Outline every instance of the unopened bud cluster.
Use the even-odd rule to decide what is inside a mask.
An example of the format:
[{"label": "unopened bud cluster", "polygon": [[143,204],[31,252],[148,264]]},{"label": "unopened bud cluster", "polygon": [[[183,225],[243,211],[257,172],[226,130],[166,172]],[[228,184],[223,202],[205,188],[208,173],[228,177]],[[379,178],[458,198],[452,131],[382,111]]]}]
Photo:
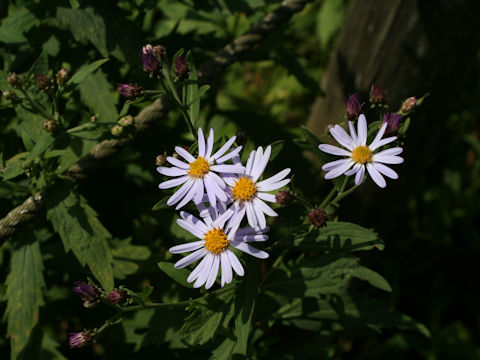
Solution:
[{"label": "unopened bud cluster", "polygon": [[415,109],[417,105],[417,101],[416,97],[410,97],[404,101],[401,106],[400,111],[402,114],[406,115],[408,114]]},{"label": "unopened bud cluster", "polygon": [[285,191],[281,190],[277,192],[275,196],[276,202],[281,205],[287,205],[293,202],[295,198],[293,194],[289,191]]},{"label": "unopened bud cluster", "polygon": [[387,97],[386,93],[381,87],[374,84],[371,88],[370,93],[370,102],[372,105],[381,106],[385,105],[387,101]]},{"label": "unopened bud cluster", "polygon": [[126,127],[127,128],[133,127],[134,123],[134,119],[131,115],[127,115],[118,120],[117,125],[113,126],[111,130],[112,135],[116,136],[120,136],[124,131]]},{"label": "unopened bud cluster", "polygon": [[346,109],[346,114],[349,121],[356,121],[362,110],[364,103],[360,103],[359,97],[356,93],[350,95],[348,100],[345,105]]},{"label": "unopened bud cluster", "polygon": [[308,218],[309,223],[318,228],[324,226],[328,218],[327,213],[322,209],[316,208],[318,209],[314,209],[309,213]]}]

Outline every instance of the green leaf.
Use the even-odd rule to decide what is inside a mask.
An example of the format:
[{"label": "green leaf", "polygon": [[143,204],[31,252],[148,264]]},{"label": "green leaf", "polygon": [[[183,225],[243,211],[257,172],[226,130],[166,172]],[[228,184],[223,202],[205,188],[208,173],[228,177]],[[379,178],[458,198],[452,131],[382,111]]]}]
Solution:
[{"label": "green leaf", "polygon": [[205,306],[198,304],[186,319],[180,331],[183,339],[190,345],[202,345],[213,338],[222,321],[223,313],[219,307],[216,311],[212,311]]},{"label": "green leaf", "polygon": [[167,204],[167,201],[170,196],[169,194],[168,196],[167,196],[163,198],[155,204],[152,208],[153,211],[162,210],[164,210],[170,208]]},{"label": "green leaf", "polygon": [[0,28],[0,42],[8,44],[12,44],[23,43],[27,42],[27,38],[23,34],[33,27],[39,24],[39,20],[35,16],[27,7],[23,6],[19,7],[15,11],[11,12],[7,17],[3,19]]},{"label": "green leaf", "polygon": [[31,151],[26,159],[26,162],[30,162],[34,160],[35,158],[40,156],[48,149],[55,139],[54,138],[51,134],[47,133],[45,133],[35,144]]},{"label": "green leaf", "polygon": [[269,145],[272,147],[270,158],[270,161],[272,161],[276,158],[283,148],[285,140],[278,140],[273,142]]},{"label": "green leaf", "polygon": [[300,250],[307,251],[319,251],[337,249],[337,250],[350,251],[369,250],[375,247],[380,250],[384,250],[384,243],[374,231],[364,228],[358,225],[346,222],[327,222],[327,226],[308,232],[306,227],[295,234],[293,241],[288,243],[287,246],[292,246]]},{"label": "green leaf", "polygon": [[34,236],[29,232],[23,232],[22,237],[17,239],[20,244],[12,253],[11,262],[11,268],[6,281],[7,288],[5,298],[8,301],[5,316],[8,321],[7,333],[10,337],[11,349],[11,359],[16,359],[18,355],[25,347],[28,343],[32,331],[39,319],[39,309],[43,302],[42,288],[45,286],[43,275],[43,263],[39,245],[35,240]]},{"label": "green leaf", "polygon": [[216,349],[212,351],[212,355],[211,360],[230,360],[232,355],[233,350],[236,344],[236,341],[231,339],[227,337]]},{"label": "green leaf", "polygon": [[340,29],[344,18],[348,3],[348,1],[344,0],[326,0],[322,2],[322,6],[318,14],[317,28],[317,32],[320,43],[323,48],[325,48],[330,45],[333,39]]},{"label": "green leaf", "polygon": [[82,266],[88,265],[92,273],[97,279],[106,291],[110,291],[114,286],[113,277],[112,264],[113,260],[108,242],[111,236],[99,221],[95,212],[87,203],[83,197],[75,192],[67,185],[57,184],[55,189],[47,192],[45,197],[47,206],[47,217],[52,223],[55,230],[60,236],[63,242],[66,252],[72,250]]},{"label": "green leaf", "polygon": [[188,105],[188,114],[194,126],[197,124],[200,111],[200,97],[201,97],[198,84],[198,78],[195,66],[194,66],[193,62],[190,62],[189,66],[191,70],[188,82],[186,86],[186,103],[190,105]]},{"label": "green leaf", "polygon": [[80,93],[82,101],[89,107],[91,111],[97,115],[100,122],[113,122],[117,120],[118,116],[116,108],[116,101],[113,95],[112,88],[105,75],[100,70],[94,74],[90,74],[79,86]]},{"label": "green leaf", "polygon": [[89,42],[94,46],[95,46],[102,56],[107,57],[109,54],[106,42],[106,32],[105,23],[102,17],[96,14],[92,8],[80,9],[73,9],[62,7],[57,7],[57,12],[56,16],[60,24],[64,27],[68,28],[77,42],[84,43]]},{"label": "green leaf", "polygon": [[188,284],[187,279],[190,273],[190,271],[186,269],[176,269],[172,263],[166,262],[160,262],[156,264],[158,265],[158,267],[168,276],[173,280],[183,286],[191,289],[193,285],[189,283]]},{"label": "green leaf", "polygon": [[134,245],[130,244],[131,238],[115,242],[116,246],[112,250],[112,255],[114,259],[113,267],[113,271],[114,277],[120,279],[124,279],[126,276],[131,275],[138,271],[139,265],[136,263],[139,261],[143,261],[149,258],[151,254],[150,250],[145,246]]},{"label": "green leaf", "polygon": [[362,280],[366,281],[371,284],[371,285],[388,292],[392,291],[391,287],[385,278],[376,272],[372,270],[362,266],[358,266],[351,274],[353,276]]},{"label": "green leaf", "polygon": [[105,59],[101,59],[94,62],[88,65],[86,65],[80,68],[71,78],[68,82],[69,85],[78,84],[82,83],[83,81],[86,77],[94,72],[110,59],[107,58]]},{"label": "green leaf", "polygon": [[235,301],[234,305],[235,309],[235,328],[234,332],[237,339],[236,344],[233,350],[233,354],[237,354],[246,356],[251,325],[251,321],[255,305],[256,298],[258,294],[257,289],[258,282],[260,271],[260,263],[253,259],[249,259],[248,270],[249,270],[246,274],[242,285],[238,289],[235,297]]}]

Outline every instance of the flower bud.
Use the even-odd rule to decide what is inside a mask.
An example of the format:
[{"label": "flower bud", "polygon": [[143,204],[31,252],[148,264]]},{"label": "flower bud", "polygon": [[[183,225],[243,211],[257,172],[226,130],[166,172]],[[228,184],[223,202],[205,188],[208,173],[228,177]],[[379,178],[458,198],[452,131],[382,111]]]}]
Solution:
[{"label": "flower bud", "polygon": [[175,59],[174,66],[174,71],[176,76],[178,80],[183,81],[187,79],[188,79],[190,72],[188,66],[187,59],[183,56],[179,56]]},{"label": "flower bud", "polygon": [[36,79],[37,85],[40,90],[46,91],[50,89],[51,85],[51,81],[49,77],[43,74],[39,74]]},{"label": "flower bud", "polygon": [[279,190],[275,196],[275,198],[277,203],[282,205],[286,205],[290,203],[294,200],[294,195],[289,191],[285,191],[281,190],[280,192]]},{"label": "flower bud", "polygon": [[108,294],[106,298],[107,300],[108,301],[113,304],[118,304],[128,299],[128,295],[127,291],[120,289],[114,289]]},{"label": "flower bud", "polygon": [[313,209],[311,213],[308,215],[308,219],[310,223],[316,227],[320,227],[324,226],[327,220],[327,216],[326,212],[322,209]]},{"label": "flower bud", "polygon": [[165,48],[161,45],[156,45],[152,47],[151,48],[151,49],[154,55],[160,60],[165,60],[166,56],[166,52]]},{"label": "flower bud", "polygon": [[57,121],[54,119],[48,119],[44,121],[43,126],[44,130],[48,132],[53,132],[57,129],[58,125]]},{"label": "flower bud", "polygon": [[160,61],[154,53],[153,47],[149,44],[148,44],[142,48],[142,52],[140,53],[140,57],[145,71],[148,73],[150,77],[156,76],[160,74],[161,67],[161,63]]},{"label": "flower bud", "polygon": [[97,119],[96,121],[96,116],[92,115],[90,119],[91,124],[92,123],[96,123]]},{"label": "flower bud", "polygon": [[414,97],[409,97],[409,98],[405,100],[401,106],[400,111],[401,113],[405,115],[412,111],[417,105],[417,99]]},{"label": "flower bud", "polygon": [[56,77],[57,84],[59,87],[63,87],[68,79],[69,75],[69,73],[66,69],[62,68],[57,72]]},{"label": "flower bud", "polygon": [[348,120],[353,121],[357,120],[359,115],[360,115],[364,103],[361,104],[359,98],[357,94],[350,94],[348,100],[346,104],[346,111],[348,119]]},{"label": "flower bud", "polygon": [[117,88],[120,95],[129,99],[134,99],[143,95],[144,93],[144,88],[140,86],[132,84],[125,84],[117,83]]},{"label": "flower bud", "polygon": [[113,126],[111,130],[111,134],[115,136],[120,136],[123,131],[123,127],[119,125],[114,125],[116,126]]},{"label": "flower bud", "polygon": [[118,122],[120,126],[126,127],[131,126],[134,124],[134,120],[132,116],[131,115],[127,115],[127,116],[122,117]]},{"label": "flower bud", "polygon": [[385,91],[380,87],[374,84],[373,84],[370,91],[370,101],[372,104],[379,105],[383,105],[386,103],[387,97]]},{"label": "flower bud", "polygon": [[3,91],[2,94],[3,96],[7,101],[14,102],[18,100],[18,98],[14,91],[10,90],[5,90],[7,91]]},{"label": "flower bud", "polygon": [[22,78],[14,72],[13,72],[7,76],[7,80],[8,84],[14,88],[21,88]]},{"label": "flower bud", "polygon": [[389,134],[396,133],[398,130],[400,123],[401,117],[399,114],[393,113],[385,113],[383,119],[382,125],[387,122],[387,128],[386,126],[385,134]]},{"label": "flower bud", "polygon": [[155,162],[157,166],[164,166],[167,162],[167,156],[165,155],[158,155],[156,158],[156,162]]},{"label": "flower bud", "polygon": [[83,347],[89,344],[95,337],[96,336],[94,331],[92,330],[86,330],[82,332],[72,333],[70,333],[69,342],[70,349],[71,348],[76,348]]}]

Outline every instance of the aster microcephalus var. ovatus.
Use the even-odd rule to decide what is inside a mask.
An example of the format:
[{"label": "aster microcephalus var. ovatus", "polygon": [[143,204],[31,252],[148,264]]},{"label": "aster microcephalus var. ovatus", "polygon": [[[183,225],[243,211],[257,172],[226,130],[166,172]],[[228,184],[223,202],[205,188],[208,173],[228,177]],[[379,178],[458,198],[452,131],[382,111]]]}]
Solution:
[{"label": "aster microcephalus var. ovatus", "polygon": [[269,237],[264,233],[269,231],[268,227],[262,228],[238,228],[238,225],[231,226],[227,221],[232,217],[233,209],[224,210],[219,206],[206,209],[204,204],[199,204],[199,208],[202,220],[186,212],[180,212],[181,219],[177,219],[177,224],[201,240],[174,246],[168,250],[174,254],[189,252],[193,252],[175,263],[175,269],[183,268],[201,259],[202,260],[186,279],[189,283],[195,281],[193,286],[197,288],[204,285],[207,290],[213,285],[221,267],[221,287],[232,282],[233,274],[232,269],[240,276],[244,276],[244,268],[234,253],[230,248],[235,248],[250,255],[262,259],[268,258],[268,253],[253,247],[248,243],[253,242],[265,241]]},{"label": "aster microcephalus var. ovatus", "polygon": [[216,205],[217,199],[224,201],[228,200],[225,190],[226,185],[223,179],[216,173],[240,173],[244,171],[244,167],[240,164],[223,164],[227,161],[238,155],[242,147],[240,146],[225,155],[235,141],[235,135],[231,138],[216,152],[212,155],[214,140],[214,132],[212,128],[206,143],[202,130],[198,128],[198,155],[196,158],[186,150],[177,146],[175,150],[187,163],[173,157],[167,157],[167,161],[174,166],[170,167],[158,167],[157,170],[160,174],[177,178],[159,184],[159,189],[166,189],[182,185],[167,201],[167,205],[171,206],[179,202],[176,208],[178,210],[192,200],[197,204],[201,202],[205,192],[212,207]]},{"label": "aster microcephalus var. ovatus", "polygon": [[346,149],[343,149],[332,145],[324,144],[319,145],[320,150],[327,153],[340,156],[345,156],[345,158],[327,163],[321,169],[327,172],[324,179],[331,179],[340,176],[344,174],[348,176],[355,175],[355,184],[358,185],[363,181],[366,169],[371,177],[378,186],[382,188],[386,187],[386,182],[382,174],[393,179],[397,179],[398,175],[395,171],[383,164],[398,164],[404,162],[403,158],[398,156],[404,150],[400,147],[394,147],[375,153],[373,152],[381,147],[390,143],[397,139],[396,135],[382,139],[388,124],[384,122],[374,139],[370,145],[366,145],[368,128],[365,116],[362,113],[359,117],[357,126],[358,134],[355,130],[353,122],[349,121],[350,136],[341,126],[336,125],[329,130],[336,141]]},{"label": "aster microcephalus var. ovatus", "polygon": [[250,153],[245,169],[245,171],[235,176],[228,175],[223,178],[229,187],[230,196],[233,202],[233,206],[235,213],[233,222],[237,222],[239,224],[246,214],[249,225],[253,227],[266,227],[266,221],[265,214],[269,216],[279,216],[265,201],[276,203],[276,195],[268,192],[280,189],[289,183],[291,179],[284,179],[290,172],[289,168],[284,169],[275,175],[261,181],[257,181],[263,173],[269,161],[271,152],[271,145],[264,150],[260,147]]}]

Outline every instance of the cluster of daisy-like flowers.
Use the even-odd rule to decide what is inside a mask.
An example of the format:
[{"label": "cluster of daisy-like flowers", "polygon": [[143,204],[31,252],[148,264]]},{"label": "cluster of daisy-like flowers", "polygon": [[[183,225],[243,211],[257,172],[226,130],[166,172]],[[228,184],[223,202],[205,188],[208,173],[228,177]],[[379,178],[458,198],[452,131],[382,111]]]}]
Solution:
[{"label": "cluster of daisy-like flowers", "polygon": [[[234,272],[243,277],[244,269],[234,251],[238,250],[263,260],[269,256],[266,252],[255,248],[249,243],[266,241],[268,237],[267,233],[266,216],[277,216],[277,214],[266,202],[276,202],[275,195],[270,193],[288,184],[291,180],[286,178],[291,169],[286,169],[267,179],[260,180],[270,158],[271,146],[259,147],[250,153],[246,165],[242,165],[240,157],[241,145],[231,150],[236,138],[232,137],[213,154],[214,132],[212,128],[206,141],[202,129],[198,129],[198,155],[195,157],[183,148],[175,147],[176,152],[185,162],[170,156],[165,160],[173,166],[169,167],[160,166],[157,169],[160,174],[175,178],[159,184],[160,190],[180,186],[167,201],[168,206],[176,205],[176,211],[191,201],[195,203],[199,213],[199,218],[182,210],[176,223],[199,240],[171,247],[169,251],[174,254],[192,252],[174,264],[175,268],[184,268],[201,259],[201,261],[186,279],[196,288],[203,286],[208,290],[214,283],[221,268],[221,286],[231,283]],[[240,227],[244,218],[246,218],[248,226]]]}]

